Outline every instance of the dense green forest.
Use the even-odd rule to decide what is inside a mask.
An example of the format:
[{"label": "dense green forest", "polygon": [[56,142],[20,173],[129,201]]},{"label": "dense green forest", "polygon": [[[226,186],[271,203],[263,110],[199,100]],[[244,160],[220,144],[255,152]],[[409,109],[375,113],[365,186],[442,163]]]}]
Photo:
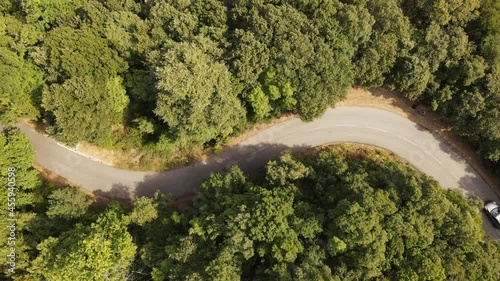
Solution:
[{"label": "dense green forest", "polygon": [[297,113],[303,120],[312,120],[343,98],[349,86],[383,87],[398,91],[410,99],[430,106],[453,124],[455,133],[467,137],[483,158],[497,164],[500,159],[500,4],[497,0],[291,0],[165,0],[145,1],[123,0],[32,0],[22,1],[0,0],[0,70],[3,83],[0,87],[0,121],[10,125],[20,118],[34,119],[45,123],[48,132],[60,140],[72,144],[83,140],[116,150],[140,150],[145,154],[139,166],[150,168],[156,154],[168,161],[154,168],[166,168],[168,163],[184,162],[205,147],[210,147],[246,130],[256,123],[265,122],[287,112]]},{"label": "dense green forest", "polygon": [[[500,2],[496,0],[171,0],[140,1],[134,0],[0,0],[0,123],[11,125],[24,118],[42,122],[50,135],[71,145],[83,140],[109,149],[142,151],[141,167],[152,167],[157,155],[165,160],[160,169],[195,156],[201,149],[223,143],[255,125],[292,112],[307,122],[320,116],[328,107],[343,99],[349,86],[382,87],[399,92],[416,103],[426,104],[452,124],[456,134],[466,137],[482,157],[500,170]],[[0,132],[0,180],[5,184],[13,175],[16,179],[15,204],[15,235],[16,274],[8,274],[9,264],[2,263],[1,280],[438,280],[497,280],[500,272],[500,243],[484,237],[476,198],[466,198],[456,190],[442,190],[437,182],[379,150],[358,150],[348,147],[329,147],[315,150],[299,157],[288,153],[268,163],[261,175],[246,175],[236,167],[206,179],[194,201],[180,209],[167,195],[157,194],[152,198],[139,198],[130,206],[116,202],[101,206],[72,186],[59,189],[41,180],[33,165],[35,153],[26,137],[15,128]],[[0,239],[0,256],[11,255],[11,240]],[[0,220],[0,237],[10,237],[9,220]],[[0,202],[10,202],[8,192],[0,192]],[[10,209],[0,208],[1,218],[10,218]]]},{"label": "dense green forest", "polygon": [[[113,202],[105,206],[97,204],[75,188],[67,187],[58,189],[40,180],[33,166],[34,153],[27,139],[17,129],[0,133],[0,180],[5,183],[10,176],[6,172],[15,162],[17,183],[15,212],[16,224],[15,245],[7,245],[8,239],[0,239],[0,254],[5,257],[10,254],[10,247],[14,246],[16,255],[15,274],[8,273],[9,264],[1,263],[3,280],[228,280],[497,280],[500,269],[500,243],[484,236],[481,224],[478,199],[464,197],[459,190],[443,190],[437,182],[408,165],[396,161],[385,151],[344,146],[333,146],[312,150],[299,157],[286,152],[279,158],[268,163],[265,169],[253,175],[245,175],[236,165],[222,174],[214,174],[201,185],[200,190],[193,202],[180,208],[166,195],[158,193],[153,198],[139,197],[131,206]],[[0,228],[2,238],[9,235],[8,222],[2,218]],[[8,217],[7,208],[0,208],[3,218]],[[6,202],[7,192],[1,192],[1,201]]]}]

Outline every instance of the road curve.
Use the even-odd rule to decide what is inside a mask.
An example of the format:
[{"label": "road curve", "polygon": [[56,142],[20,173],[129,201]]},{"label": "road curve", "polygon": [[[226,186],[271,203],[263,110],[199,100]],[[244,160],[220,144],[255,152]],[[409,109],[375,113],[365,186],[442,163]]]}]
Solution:
[{"label": "road curve", "polygon": [[[261,166],[285,149],[299,149],[334,142],[355,142],[378,146],[389,150],[405,159],[423,172],[435,178],[445,188],[461,188],[468,194],[474,194],[485,200],[500,201],[488,185],[463,158],[455,152],[442,140],[418,125],[398,114],[374,108],[350,106],[343,106],[328,110],[321,118],[309,123],[305,123],[296,118],[276,125],[244,141],[239,145],[214,156],[202,163],[174,170],[162,172],[142,172],[122,170],[100,163],[71,151],[45,136],[34,131],[25,125],[21,125],[21,130],[25,132],[37,151],[36,160],[39,164],[74,183],[94,192],[100,192],[116,198],[132,196],[149,196],[157,190],[179,197],[195,192],[197,187],[211,173],[223,170],[226,167],[237,163],[245,172]],[[488,234],[500,240],[500,232],[493,228],[483,214],[484,228]]]}]

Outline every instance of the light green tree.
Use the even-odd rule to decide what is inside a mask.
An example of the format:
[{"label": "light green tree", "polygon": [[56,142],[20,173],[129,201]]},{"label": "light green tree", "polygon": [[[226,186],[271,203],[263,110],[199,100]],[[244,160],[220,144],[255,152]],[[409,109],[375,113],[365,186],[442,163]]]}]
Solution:
[{"label": "light green tree", "polygon": [[[119,76],[111,77],[109,80],[101,82],[94,80],[92,76],[83,76],[69,79],[62,84],[53,84],[43,90],[43,95],[42,104],[44,108],[49,114],[47,120],[50,126],[48,130],[62,140],[71,143],[75,143],[81,140],[94,141],[100,143],[105,144],[110,140],[113,130],[113,126],[122,124],[125,109],[128,105],[129,99],[122,84],[122,80]],[[94,121],[99,119],[99,123]]]},{"label": "light green tree", "polygon": [[158,98],[155,114],[164,121],[177,136],[199,142],[205,142],[230,135],[234,130],[244,119],[244,112],[232,83],[232,77],[226,66],[204,50],[210,49],[212,42],[202,39],[200,43],[177,43],[163,55],[161,64],[155,70],[157,80]]},{"label": "light green tree", "polygon": [[134,259],[136,248],[128,231],[125,221],[117,208],[111,207],[89,226],[79,224],[73,229],[57,237],[49,237],[38,245],[39,254],[32,264],[29,270],[33,278],[43,278],[49,280],[126,280],[129,274],[129,269]]}]

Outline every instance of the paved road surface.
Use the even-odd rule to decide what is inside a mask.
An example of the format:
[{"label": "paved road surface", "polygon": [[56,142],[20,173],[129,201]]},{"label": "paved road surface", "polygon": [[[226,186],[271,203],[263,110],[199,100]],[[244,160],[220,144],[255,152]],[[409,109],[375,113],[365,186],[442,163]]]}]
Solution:
[{"label": "paved road surface", "polygon": [[[467,194],[474,194],[483,199],[495,200],[500,203],[499,199],[481,177],[456,153],[451,150],[444,142],[421,127],[405,118],[394,113],[374,108],[346,106],[328,110],[322,118],[310,123],[304,123],[297,119],[293,119],[274,126],[250,138],[233,148],[210,158],[206,162],[183,168],[159,173],[126,171],[111,167],[80,155],[33,131],[25,125],[20,126],[37,150],[37,162],[46,168],[91,191],[104,193],[117,198],[131,196],[151,195],[157,190],[179,197],[195,192],[198,185],[212,172],[220,171],[229,165],[237,164],[245,171],[260,167],[269,159],[276,156],[285,149],[294,150],[334,142],[354,142],[375,145],[389,150],[406,159],[420,170],[436,179],[445,188],[462,188]],[[493,227],[483,214],[484,227],[489,235],[500,239],[500,232]]]}]

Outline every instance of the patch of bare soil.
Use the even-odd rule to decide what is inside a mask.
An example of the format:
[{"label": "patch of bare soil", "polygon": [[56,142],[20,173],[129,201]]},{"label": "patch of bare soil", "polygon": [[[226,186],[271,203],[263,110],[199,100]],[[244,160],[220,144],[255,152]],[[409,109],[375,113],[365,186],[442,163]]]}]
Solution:
[{"label": "patch of bare soil", "polygon": [[[139,160],[143,155],[133,150],[126,152],[117,150],[115,151],[99,147],[95,145],[83,141],[77,144],[75,150],[82,154],[107,165],[120,167],[125,168],[137,164]],[[42,134],[46,134],[46,125],[41,122],[39,122],[32,120],[23,120],[23,122],[36,131]]]},{"label": "patch of bare soil", "polygon": [[66,187],[71,187],[75,188],[84,193],[89,197],[96,203],[104,201],[110,201],[106,198],[101,198],[90,191],[86,189],[76,185],[69,181],[65,178],[58,175],[51,171],[46,169],[37,163],[35,163],[34,168],[39,171],[39,174],[43,181],[54,185],[54,187],[58,189]]},{"label": "patch of bare soil", "polygon": [[405,98],[400,94],[381,88],[367,90],[360,88],[350,88],[346,99],[336,104],[336,106],[364,106],[377,108],[393,112],[406,117],[416,123],[433,132],[452,129],[449,125],[442,121],[439,115],[431,110],[422,105],[418,105]]},{"label": "patch of bare soil", "polygon": [[496,178],[484,168],[483,160],[478,156],[473,148],[469,145],[465,139],[451,132],[451,125],[444,122],[437,113],[422,105],[417,105],[405,98],[400,94],[384,89],[373,89],[367,90],[359,88],[351,88],[348,92],[347,98],[343,101],[336,104],[336,106],[364,106],[378,108],[396,113],[406,117],[416,123],[438,136],[450,146],[455,151],[461,155],[492,188],[499,197],[500,195],[500,179]]},{"label": "patch of bare soil", "polygon": [[79,142],[76,147],[77,151],[78,151],[86,155],[88,155],[98,159],[102,162],[108,165],[117,166],[121,166],[117,163],[133,163],[137,162],[141,155],[133,151],[127,152],[116,150],[112,150],[101,148],[97,146],[90,143],[84,142]]},{"label": "patch of bare soil", "polygon": [[74,186],[74,185],[70,183],[67,179],[56,174],[51,171],[46,169],[37,163],[34,163],[34,168],[39,171],[39,174],[43,181],[52,183],[56,188],[62,188],[66,186]]},{"label": "patch of bare soil", "polygon": [[36,131],[42,134],[46,134],[46,128],[47,126],[41,122],[39,122],[32,120],[23,120],[27,125]]}]

